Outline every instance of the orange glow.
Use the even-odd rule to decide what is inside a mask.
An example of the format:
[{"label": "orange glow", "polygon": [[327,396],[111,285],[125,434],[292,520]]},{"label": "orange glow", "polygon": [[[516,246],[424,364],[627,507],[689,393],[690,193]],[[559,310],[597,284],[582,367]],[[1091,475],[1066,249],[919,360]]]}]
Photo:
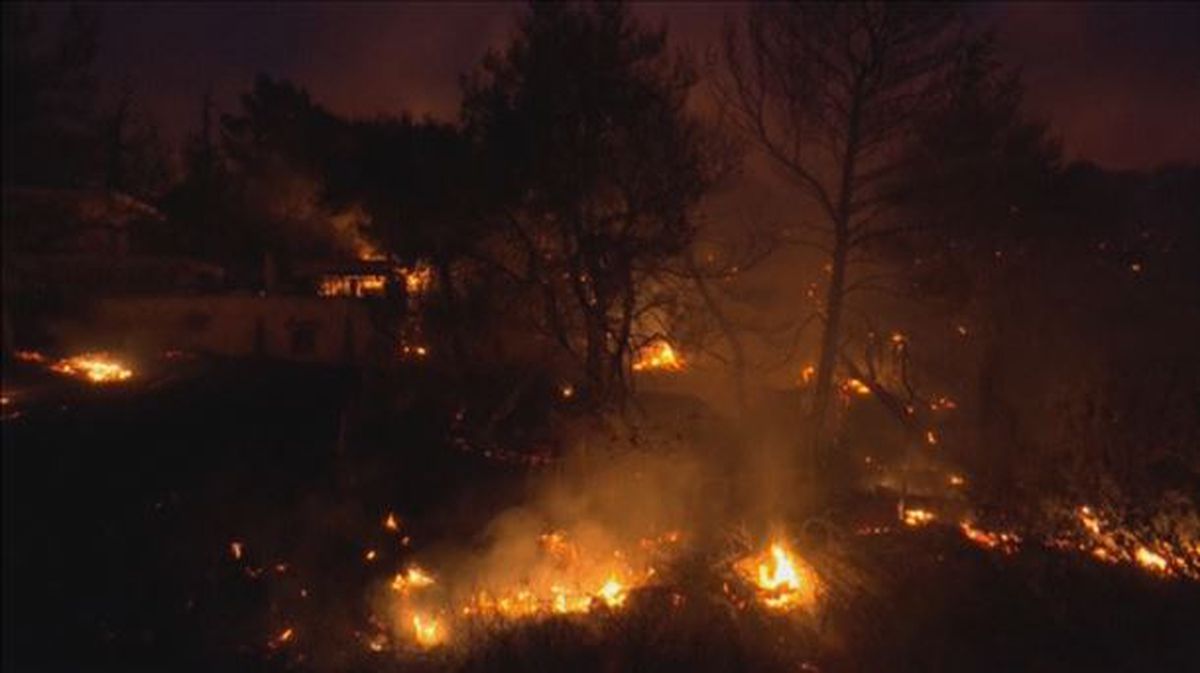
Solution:
[{"label": "orange glow", "polygon": [[399,521],[393,513],[389,512],[386,517],[383,524],[386,529],[393,531],[399,531]]},{"label": "orange glow", "polygon": [[405,571],[395,575],[391,584],[392,590],[406,594],[411,590],[423,588],[435,584],[434,578],[418,566],[411,566]]},{"label": "orange glow", "polygon": [[378,274],[327,274],[322,276],[317,289],[318,295],[322,297],[352,297],[359,298],[381,296],[385,294],[387,280],[386,276]]},{"label": "orange glow", "polygon": [[845,380],[842,386],[843,390],[848,394],[852,393],[861,396],[866,396],[871,394],[871,388],[864,382],[855,378],[850,378]]},{"label": "orange glow", "polygon": [[772,542],[766,550],[756,555],[745,558],[735,564],[735,570],[754,587],[759,601],[766,607],[773,610],[786,611],[801,607],[810,608],[815,605],[817,585],[815,573],[798,558],[781,542]]},{"label": "orange glow", "polygon": [[927,525],[933,522],[936,517],[933,513],[927,510],[919,509],[905,509],[902,516],[902,520],[905,525],[912,527],[919,527]]},{"label": "orange glow", "polygon": [[669,371],[681,371],[684,367],[684,361],[667,341],[660,339],[656,339],[639,350],[632,365],[634,371],[658,370]]},{"label": "orange glow", "polygon": [[809,385],[814,379],[816,374],[816,370],[815,366],[810,364],[805,366],[802,370],[801,373],[800,381],[802,385]]},{"label": "orange glow", "polygon": [[413,632],[416,642],[422,647],[428,649],[442,644],[446,638],[446,633],[437,619],[433,617],[416,614],[412,617]]},{"label": "orange glow", "polygon": [[61,374],[78,378],[97,384],[104,384],[117,383],[129,380],[133,375],[133,371],[123,363],[102,352],[86,353],[61,360],[50,366],[51,370]]},{"label": "orange glow", "polygon": [[960,524],[960,529],[966,538],[977,545],[987,549],[993,549],[1008,553],[1015,552],[1020,542],[1020,537],[1010,532],[995,532],[976,527],[970,523],[965,521]]},{"label": "orange glow", "polygon": [[241,560],[243,556],[243,544],[238,541],[232,541],[230,544],[230,553],[234,560]]}]

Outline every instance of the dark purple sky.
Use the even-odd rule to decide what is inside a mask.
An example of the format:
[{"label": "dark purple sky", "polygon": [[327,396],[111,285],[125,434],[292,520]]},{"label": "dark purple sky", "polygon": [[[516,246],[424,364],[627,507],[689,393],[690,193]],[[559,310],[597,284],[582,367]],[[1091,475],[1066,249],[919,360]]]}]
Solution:
[{"label": "dark purple sky", "polygon": [[[199,94],[210,84],[221,106],[229,108],[258,71],[287,77],[307,87],[318,101],[337,112],[359,115],[408,111],[448,118],[454,115],[458,100],[458,75],[473,66],[488,48],[505,43],[521,5],[494,3],[446,4],[314,3],[104,4],[99,69],[107,80],[127,78],[173,140],[198,124]],[[1200,161],[1200,5],[1185,3],[991,3],[972,6],[973,17],[997,29],[1007,60],[1023,68],[1030,110],[1051,122],[1071,157],[1088,157],[1110,167],[1143,168],[1174,160]],[[702,49],[719,35],[723,16],[741,11],[735,3],[638,4],[637,13],[652,20],[666,19],[675,42]]]}]

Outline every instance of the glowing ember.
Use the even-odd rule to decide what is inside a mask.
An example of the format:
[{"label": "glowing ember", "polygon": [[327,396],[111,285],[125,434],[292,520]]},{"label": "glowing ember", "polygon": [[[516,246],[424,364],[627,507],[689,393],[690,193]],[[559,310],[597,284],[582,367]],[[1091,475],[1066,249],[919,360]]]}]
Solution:
[{"label": "glowing ember", "polygon": [[744,559],[735,564],[735,570],[754,586],[759,601],[766,607],[773,610],[786,611],[799,607],[810,607],[815,604],[816,592],[816,582],[815,573],[790,552],[783,543],[774,542],[764,552]]},{"label": "glowing ember", "polygon": [[374,561],[377,557],[377,552],[373,549],[368,549],[364,555],[364,559],[366,562],[370,562]]},{"label": "glowing ember", "polygon": [[38,363],[43,363],[47,360],[44,355],[36,351],[22,351],[21,350],[13,352],[13,357],[17,360],[25,362]]},{"label": "glowing ember", "polygon": [[393,531],[399,531],[399,521],[393,513],[389,512],[386,517],[383,524],[386,529]]},{"label": "glowing ember", "polygon": [[855,378],[845,380],[842,386],[843,391],[849,394],[855,394],[861,396],[871,395],[871,389],[867,384],[860,380]]},{"label": "glowing ember", "polygon": [[804,367],[801,372],[800,381],[801,385],[808,385],[815,379],[816,371],[816,367],[810,364]]},{"label": "glowing ember", "polygon": [[989,531],[975,526],[965,521],[960,524],[960,529],[966,538],[980,547],[997,550],[1007,553],[1014,553],[1020,544],[1020,537],[1013,533]]},{"label": "glowing ember", "polygon": [[1200,549],[1195,548],[1190,540],[1173,541],[1160,538],[1149,531],[1139,531],[1116,524],[1088,506],[1081,506],[1075,512],[1075,518],[1082,530],[1082,537],[1068,533],[1048,541],[1049,546],[1067,549],[1076,549],[1106,563],[1135,565],[1153,574],[1172,577],[1187,577],[1200,580]]},{"label": "glowing ember", "polygon": [[932,430],[928,430],[925,435],[926,441],[929,445],[933,446],[938,444],[938,437],[936,433]]},{"label": "glowing ember", "polygon": [[904,509],[902,516],[902,522],[906,525],[912,527],[919,527],[927,525],[933,522],[936,517],[933,513],[927,510],[919,509]]},{"label": "glowing ember", "polygon": [[948,475],[948,483],[952,486],[959,487],[964,486],[966,482],[965,478],[960,475],[954,474]]},{"label": "glowing ember", "polygon": [[95,384],[105,384],[122,382],[132,378],[133,372],[123,363],[114,359],[106,353],[86,353],[58,361],[50,366],[51,370],[61,374],[83,379]]},{"label": "glowing ember", "polygon": [[285,645],[293,640],[294,636],[294,630],[290,627],[283,630],[268,642],[268,647],[272,649],[276,649]]},{"label": "glowing ember", "polygon": [[242,543],[238,541],[234,541],[230,543],[230,553],[233,559],[238,560],[242,560],[244,548]]},{"label": "glowing ember", "polygon": [[684,362],[671,345],[666,340],[656,339],[639,350],[632,365],[634,371],[658,370],[669,371],[681,371],[684,367]]}]

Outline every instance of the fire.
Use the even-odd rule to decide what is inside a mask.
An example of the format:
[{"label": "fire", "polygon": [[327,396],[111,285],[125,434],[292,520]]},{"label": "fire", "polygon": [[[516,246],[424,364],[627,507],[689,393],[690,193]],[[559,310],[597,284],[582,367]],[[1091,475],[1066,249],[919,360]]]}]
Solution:
[{"label": "fire", "polygon": [[383,524],[386,529],[393,531],[399,531],[399,522],[397,518],[393,513],[389,512],[386,517]]},{"label": "fire", "polygon": [[391,584],[391,588],[395,591],[403,593],[407,593],[411,590],[427,587],[435,584],[434,578],[418,566],[411,566],[405,571],[395,575]]},{"label": "fire", "polygon": [[63,359],[51,365],[50,369],[58,373],[83,379],[96,384],[106,384],[122,382],[132,378],[134,372],[123,363],[113,358],[108,353],[87,353]]},{"label": "fire", "polygon": [[1082,530],[1082,539],[1077,535],[1065,534],[1048,542],[1052,546],[1069,549],[1075,548],[1107,563],[1135,565],[1153,574],[1168,577],[1182,576],[1200,580],[1200,548],[1192,548],[1190,540],[1176,543],[1166,539],[1159,539],[1149,531],[1139,531],[1122,526],[1103,516],[1091,507],[1086,505],[1075,509],[1075,519]]},{"label": "fire", "polygon": [[230,544],[230,554],[234,560],[242,560],[244,548],[242,543],[238,541],[232,541]]},{"label": "fire", "polygon": [[759,601],[767,608],[782,611],[788,611],[798,607],[813,606],[816,596],[816,574],[801,561],[781,542],[772,542],[768,549],[757,555],[743,559],[735,565],[735,569],[754,586]]},{"label": "fire", "polygon": [[321,279],[317,289],[318,295],[322,297],[352,297],[359,298],[385,295],[387,280],[386,276],[378,274],[325,274]]},{"label": "fire", "polygon": [[426,648],[431,648],[443,643],[446,637],[444,630],[439,622],[436,618],[418,614],[414,614],[412,618],[412,622],[414,637],[419,646]]},{"label": "fire", "polygon": [[906,525],[912,527],[919,527],[927,525],[933,522],[936,518],[934,514],[928,510],[918,509],[904,509],[902,515],[902,522]]},{"label": "fire", "polygon": [[1021,538],[1014,533],[989,531],[975,526],[965,521],[960,524],[960,529],[966,538],[977,545],[987,549],[993,549],[1008,553],[1015,552],[1020,543]]},{"label": "fire", "polygon": [[1168,562],[1164,557],[1154,552],[1143,546],[1136,549],[1135,560],[1142,566],[1152,571],[1160,573],[1164,573],[1168,571]]},{"label": "fire", "polygon": [[39,352],[35,351],[28,351],[18,350],[13,353],[14,358],[20,361],[34,363],[44,363],[46,360],[45,356]]},{"label": "fire", "polygon": [[434,277],[432,266],[424,262],[419,262],[411,267],[403,267],[397,270],[404,280],[406,292],[411,296],[420,296],[426,294],[433,285]]},{"label": "fire", "polygon": [[816,369],[814,365],[809,364],[802,369],[800,379],[801,385],[808,385],[815,379]]},{"label": "fire", "polygon": [[638,350],[632,366],[633,371],[657,370],[672,371],[681,371],[684,367],[684,361],[676,352],[670,343],[662,339],[657,339]]},{"label": "fire", "polygon": [[932,430],[927,430],[925,436],[926,441],[929,445],[934,446],[938,444],[938,437],[936,433]]},{"label": "fire", "polygon": [[864,382],[856,378],[850,378],[843,382],[842,389],[849,394],[855,394],[861,396],[871,395],[871,388]]},{"label": "fire", "polygon": [[614,576],[610,576],[606,581],[597,594],[598,596],[608,607],[613,608],[619,607],[624,604],[626,597],[626,592],[624,587],[618,579]]},{"label": "fire", "polygon": [[295,633],[293,628],[288,627],[284,629],[267,643],[268,647],[272,649],[276,649],[285,645],[293,640]]}]

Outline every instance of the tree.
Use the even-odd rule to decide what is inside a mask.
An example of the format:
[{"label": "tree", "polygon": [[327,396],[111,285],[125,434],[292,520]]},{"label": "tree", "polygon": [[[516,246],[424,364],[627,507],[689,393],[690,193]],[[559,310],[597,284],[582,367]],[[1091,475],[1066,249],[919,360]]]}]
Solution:
[{"label": "tree", "polygon": [[643,29],[621,5],[572,6],[536,4],[522,20],[519,34],[503,53],[492,53],[466,83],[463,116],[468,134],[480,144],[489,176],[495,178],[493,212],[504,230],[491,258],[529,299],[533,322],[579,370],[586,382],[586,394],[599,405],[621,405],[628,390],[631,359],[649,340],[662,337],[652,320],[662,301],[654,291],[657,277],[686,248],[695,234],[694,207],[721,173],[705,129],[685,111],[686,98],[696,79],[687,61],[668,55],[665,31]]},{"label": "tree", "polygon": [[3,9],[3,177],[5,184],[46,187],[81,187],[101,175],[99,124],[95,114],[96,82],[92,70],[97,45],[98,21],[94,13],[75,6],[67,13],[56,35],[48,41],[42,37],[41,14],[21,3],[6,3]]},{"label": "tree", "polygon": [[956,12],[948,6],[860,3],[763,4],[750,8],[743,35],[732,25],[727,28],[723,76],[715,87],[730,120],[770,158],[792,185],[812,201],[818,214],[815,222],[800,225],[816,238],[811,242],[827,254],[829,279],[821,312],[822,326],[812,406],[812,458],[825,440],[833,382],[844,340],[843,327],[847,296],[870,285],[870,277],[851,278],[852,267],[871,243],[901,231],[887,215],[893,203],[894,178],[905,168],[905,148],[919,122],[935,102],[943,76],[961,49]]}]

